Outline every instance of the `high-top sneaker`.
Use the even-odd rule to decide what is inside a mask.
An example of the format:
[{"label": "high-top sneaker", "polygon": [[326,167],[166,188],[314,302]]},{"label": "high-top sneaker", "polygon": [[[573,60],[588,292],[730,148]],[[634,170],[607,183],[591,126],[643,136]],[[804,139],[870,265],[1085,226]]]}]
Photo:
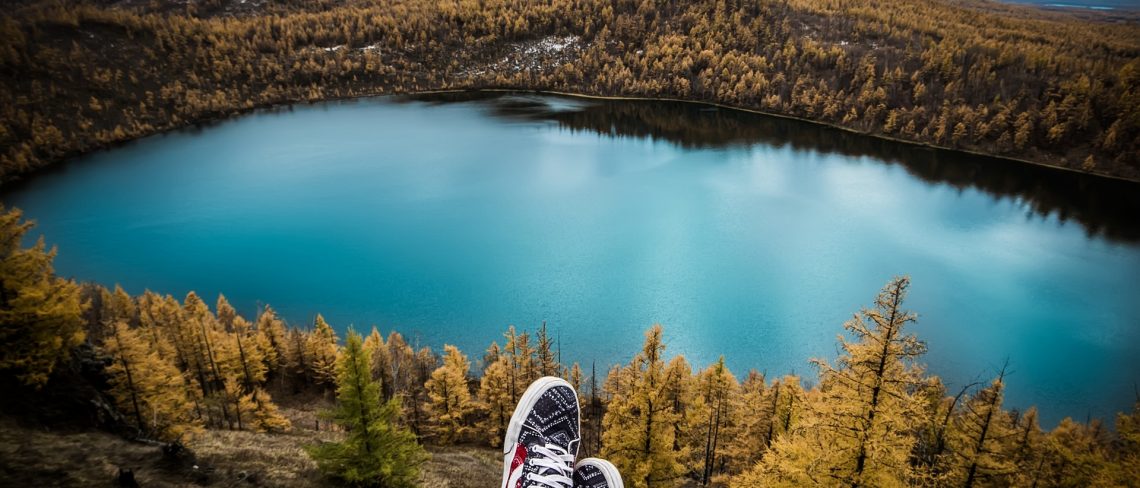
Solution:
[{"label": "high-top sneaker", "polygon": [[579,406],[577,393],[569,383],[559,378],[543,377],[531,384],[522,396],[507,428],[504,445],[505,462],[502,488],[571,488],[573,467],[580,440]]},{"label": "high-top sneaker", "polygon": [[607,461],[596,458],[587,458],[578,462],[573,473],[573,488],[624,488],[623,482],[619,472],[614,465]]}]

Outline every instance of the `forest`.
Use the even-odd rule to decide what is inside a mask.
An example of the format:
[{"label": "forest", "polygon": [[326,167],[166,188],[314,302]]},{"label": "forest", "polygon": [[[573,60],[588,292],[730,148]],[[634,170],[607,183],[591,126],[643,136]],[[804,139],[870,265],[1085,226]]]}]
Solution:
[{"label": "forest", "polygon": [[350,329],[343,337],[318,314],[312,324],[288,325],[267,305],[246,319],[220,295],[212,307],[192,291],[181,299],[148,291],[140,295],[60,278],[52,270],[55,249],[48,249],[42,237],[28,248],[21,244],[32,227],[17,209],[0,210],[0,381],[7,394],[0,405],[8,415],[42,416],[64,404],[69,416],[97,419],[92,425],[130,439],[186,448],[207,431],[255,431],[278,437],[298,428],[279,412],[277,401],[294,397],[336,399],[323,418],[326,433],[305,449],[328,478],[358,484],[380,480],[380,486],[414,486],[418,468],[427,458],[422,446],[475,445],[498,447],[514,406],[530,381],[546,375],[564,376],[579,390],[583,430],[580,456],[601,455],[615,463],[630,487],[720,486],[1134,486],[1140,478],[1140,397],[1133,412],[1118,414],[1113,429],[1095,418],[1082,422],[1067,418],[1050,431],[1042,430],[1035,409],[1013,410],[1004,407],[1005,369],[983,382],[951,390],[922,367],[926,344],[911,331],[918,317],[904,306],[910,278],[894,277],[867,306],[843,324],[836,360],[814,359],[818,375],[766,377],[755,370],[732,373],[723,359],[712,365],[692,365],[681,355],[668,356],[660,324],[647,329],[643,348],[623,364],[565,365],[545,325],[533,331],[510,328],[475,359],[454,346],[416,347],[396,331],[383,335],[375,326],[363,336]]},{"label": "forest", "polygon": [[679,99],[712,103],[820,122],[865,134],[1016,159],[1140,181],[1140,24],[1130,12],[1074,14],[980,1],[878,0],[855,2],[844,0],[595,0],[299,1],[267,2],[215,0],[115,2],[44,0],[14,2],[0,17],[0,185],[65,158],[159,132],[204,123],[258,108],[349,97],[442,90],[497,89],[541,90],[590,95]]}]

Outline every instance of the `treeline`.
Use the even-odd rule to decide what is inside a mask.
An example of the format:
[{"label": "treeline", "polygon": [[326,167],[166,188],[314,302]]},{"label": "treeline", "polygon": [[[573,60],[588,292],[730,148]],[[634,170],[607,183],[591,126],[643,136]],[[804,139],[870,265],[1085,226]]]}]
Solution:
[{"label": "treeline", "polygon": [[0,17],[0,183],[75,153],[263,106],[355,96],[440,89],[506,87],[611,95],[669,97],[721,103],[829,123],[865,133],[1025,159],[1140,180],[1140,25],[1094,21],[992,3],[891,0],[865,2],[797,0],[644,0],[555,0],[547,3],[512,0],[293,2],[247,4],[232,0],[140,3],[138,7],[106,6],[98,2],[54,0],[17,6]]},{"label": "treeline", "polygon": [[[581,394],[583,436],[580,454],[602,456],[616,463],[630,487],[674,486],[686,481],[748,487],[823,485],[880,486],[1133,486],[1140,477],[1140,400],[1132,414],[1118,414],[1115,433],[1097,420],[1082,423],[1066,418],[1052,432],[1040,429],[1035,409],[1012,411],[1003,407],[1004,370],[987,383],[950,390],[918,363],[926,345],[906,329],[917,317],[902,307],[910,280],[896,277],[867,308],[843,325],[848,333],[836,362],[814,361],[821,373],[811,389],[797,376],[767,378],[753,370],[738,379],[721,361],[696,371],[683,356],[666,357],[660,325],[648,330],[643,349],[624,365],[612,365],[605,373],[561,364],[545,325],[533,334],[508,327],[502,342],[492,342],[472,371],[472,360],[455,346],[415,349],[396,331],[384,338],[375,327],[364,339],[350,332],[346,351],[333,328],[318,315],[310,328],[288,327],[268,306],[248,321],[220,296],[213,311],[193,292],[181,300],[148,292],[136,297],[96,285],[80,285],[54,276],[51,265],[54,254],[41,241],[29,249],[18,244],[30,228],[17,210],[0,213],[0,374],[36,388],[53,388],[53,370],[83,343],[95,343],[101,352],[110,394],[133,435],[171,441],[192,437],[203,428],[286,432],[292,427],[276,408],[268,389],[283,395],[316,391],[338,396],[337,418],[366,416],[380,426],[366,431],[433,444],[479,443],[498,447],[516,402],[531,381],[546,375],[565,376]],[[393,459],[423,459],[415,447],[394,441]],[[414,480],[414,470],[399,466],[383,471]],[[312,452],[319,458],[343,448],[325,446]],[[368,450],[369,459],[385,454]]]}]

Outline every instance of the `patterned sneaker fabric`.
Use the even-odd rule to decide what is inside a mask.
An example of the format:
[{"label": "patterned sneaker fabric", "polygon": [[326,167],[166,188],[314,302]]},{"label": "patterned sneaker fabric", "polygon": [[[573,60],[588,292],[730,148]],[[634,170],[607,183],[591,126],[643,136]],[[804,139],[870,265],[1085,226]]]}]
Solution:
[{"label": "patterned sneaker fabric", "polygon": [[575,470],[573,476],[573,488],[611,488],[603,472],[596,466],[587,464],[578,466]]},{"label": "patterned sneaker fabric", "polygon": [[[514,473],[518,466],[522,465],[522,473],[514,488],[547,487],[570,487],[570,478],[580,439],[579,410],[576,393],[572,389],[562,385],[555,385],[545,391],[528,414],[521,430],[509,472]],[[564,479],[566,484],[555,481]]]}]

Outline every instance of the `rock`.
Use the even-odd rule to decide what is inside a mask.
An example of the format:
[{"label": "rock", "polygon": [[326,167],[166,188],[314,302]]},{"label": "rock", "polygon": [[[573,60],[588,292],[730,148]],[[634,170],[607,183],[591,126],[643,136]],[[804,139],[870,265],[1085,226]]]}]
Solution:
[{"label": "rock", "polygon": [[127,488],[139,488],[139,485],[135,479],[134,474],[132,469],[128,468],[119,467],[117,481],[117,486]]}]

